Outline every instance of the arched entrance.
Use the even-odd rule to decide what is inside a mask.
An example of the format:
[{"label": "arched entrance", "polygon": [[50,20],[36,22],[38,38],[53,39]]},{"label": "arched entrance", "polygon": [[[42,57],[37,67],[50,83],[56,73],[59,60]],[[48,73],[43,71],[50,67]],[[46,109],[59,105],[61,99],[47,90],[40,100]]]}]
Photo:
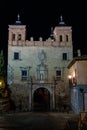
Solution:
[{"label": "arched entrance", "polygon": [[50,109],[50,95],[49,91],[45,88],[40,88],[36,89],[33,95],[33,110],[36,111],[49,111]]}]

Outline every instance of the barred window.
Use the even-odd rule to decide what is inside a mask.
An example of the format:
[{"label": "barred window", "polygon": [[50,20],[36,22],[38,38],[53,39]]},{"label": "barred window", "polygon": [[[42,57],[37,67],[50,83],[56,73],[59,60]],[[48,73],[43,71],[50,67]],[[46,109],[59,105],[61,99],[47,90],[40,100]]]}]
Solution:
[{"label": "barred window", "polygon": [[56,78],[57,80],[61,80],[61,70],[56,70]]},{"label": "barred window", "polygon": [[62,59],[65,60],[67,60],[67,53],[63,53],[62,55]]},{"label": "barred window", "polygon": [[27,80],[27,70],[21,70],[21,80],[24,80],[22,81]]},{"label": "barred window", "polygon": [[18,60],[19,58],[19,52],[14,52],[14,60]]}]

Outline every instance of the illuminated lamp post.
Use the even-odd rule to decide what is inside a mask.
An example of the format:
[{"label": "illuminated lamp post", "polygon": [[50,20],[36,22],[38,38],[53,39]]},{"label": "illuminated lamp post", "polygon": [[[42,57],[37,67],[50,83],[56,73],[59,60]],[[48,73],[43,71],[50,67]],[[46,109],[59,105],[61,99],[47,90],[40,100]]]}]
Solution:
[{"label": "illuminated lamp post", "polygon": [[69,87],[73,86],[72,85],[72,76],[70,75],[68,75],[69,83]]},{"label": "illuminated lamp post", "polygon": [[68,77],[69,81],[69,87],[73,86],[74,88],[76,86],[77,82],[76,77],[74,76],[69,75]]}]

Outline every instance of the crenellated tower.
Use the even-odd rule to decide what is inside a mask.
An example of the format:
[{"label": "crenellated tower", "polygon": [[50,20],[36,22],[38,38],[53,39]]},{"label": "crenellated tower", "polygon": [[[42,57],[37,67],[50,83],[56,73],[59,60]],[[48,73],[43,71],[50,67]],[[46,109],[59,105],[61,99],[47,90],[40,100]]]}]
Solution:
[{"label": "crenellated tower", "polygon": [[69,25],[68,27],[63,20],[62,16],[60,17],[60,21],[58,25],[58,26],[55,27],[54,32],[54,36],[55,40],[59,43],[60,46],[72,46],[72,29]]},{"label": "crenellated tower", "polygon": [[25,43],[26,37],[26,27],[24,24],[23,26],[20,19],[20,15],[18,13],[17,19],[14,25],[9,25],[9,30],[8,43],[10,45],[18,45],[16,46],[20,45],[23,45],[24,41]]}]

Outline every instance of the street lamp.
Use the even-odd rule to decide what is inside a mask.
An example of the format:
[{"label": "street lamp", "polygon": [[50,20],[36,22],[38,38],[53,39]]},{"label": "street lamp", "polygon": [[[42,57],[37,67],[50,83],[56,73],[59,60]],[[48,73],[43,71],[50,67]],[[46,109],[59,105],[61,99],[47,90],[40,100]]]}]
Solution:
[{"label": "street lamp", "polygon": [[70,75],[68,75],[69,80],[73,77]]},{"label": "street lamp", "polygon": [[5,87],[5,83],[3,79],[1,79],[0,82],[0,89],[6,88]]},{"label": "street lamp", "polygon": [[72,83],[72,76],[70,75],[68,75],[69,83],[69,87],[71,87]]},{"label": "street lamp", "polygon": [[2,82],[0,80],[0,88],[2,86]]}]

